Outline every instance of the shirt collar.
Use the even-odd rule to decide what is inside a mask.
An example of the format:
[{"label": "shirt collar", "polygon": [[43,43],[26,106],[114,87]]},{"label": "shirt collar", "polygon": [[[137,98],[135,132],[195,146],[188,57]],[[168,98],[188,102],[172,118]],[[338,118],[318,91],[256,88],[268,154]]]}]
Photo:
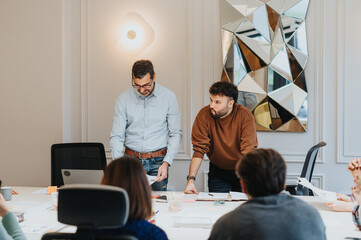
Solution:
[{"label": "shirt collar", "polygon": [[160,88],[158,84],[155,82],[153,83],[155,84],[153,92],[149,95],[145,97],[142,95],[133,87],[133,91],[137,97],[143,98],[144,99],[148,97],[150,97],[154,95],[154,96],[158,96],[160,89],[158,88]]}]

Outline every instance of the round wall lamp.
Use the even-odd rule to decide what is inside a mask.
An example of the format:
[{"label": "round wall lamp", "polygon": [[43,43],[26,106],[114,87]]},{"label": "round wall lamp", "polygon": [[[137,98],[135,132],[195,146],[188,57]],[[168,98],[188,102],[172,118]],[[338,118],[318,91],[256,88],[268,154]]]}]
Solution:
[{"label": "round wall lamp", "polygon": [[136,55],[143,51],[153,42],[154,38],[154,31],[152,27],[148,24],[142,16],[134,12],[130,12],[123,17],[121,21],[119,41],[119,45],[121,49],[127,51],[131,54]]}]

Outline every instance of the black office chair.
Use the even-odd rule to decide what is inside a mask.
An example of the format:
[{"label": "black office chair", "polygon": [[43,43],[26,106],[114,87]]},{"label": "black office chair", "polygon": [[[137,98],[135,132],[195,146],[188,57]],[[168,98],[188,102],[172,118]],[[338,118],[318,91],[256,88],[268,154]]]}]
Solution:
[{"label": "black office chair", "polygon": [[[313,172],[316,160],[317,155],[320,148],[326,146],[326,143],[322,141],[316,145],[312,147],[311,147],[306,156],[306,157],[301,174],[300,178],[306,178],[310,183],[311,181]],[[292,195],[302,195],[309,196],[309,195],[313,196],[313,194],[311,190],[299,184],[295,185],[288,185],[286,186],[286,190]]]},{"label": "black office chair", "polygon": [[59,190],[58,201],[58,221],[65,224],[78,226],[76,233],[61,233],[57,232],[44,234],[41,240],[51,240],[55,239],[74,240],[137,240],[136,237],[128,235],[114,235],[114,233],[107,234],[107,229],[120,228],[126,224],[129,212],[129,202],[127,192],[123,189],[118,187],[101,185],[79,184],[74,185],[68,185],[63,187]]},{"label": "black office chair", "polygon": [[64,183],[61,170],[63,169],[100,170],[104,170],[106,166],[106,157],[103,143],[95,143],[86,142],[82,143],[65,143],[53,144],[51,147],[51,186],[60,186],[64,185]]}]

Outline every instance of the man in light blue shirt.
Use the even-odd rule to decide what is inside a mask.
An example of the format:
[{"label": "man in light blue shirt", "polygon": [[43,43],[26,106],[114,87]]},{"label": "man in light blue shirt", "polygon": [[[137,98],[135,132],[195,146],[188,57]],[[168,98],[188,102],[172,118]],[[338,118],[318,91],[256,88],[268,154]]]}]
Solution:
[{"label": "man in light blue shirt", "polygon": [[156,77],[152,63],[148,60],[140,60],[134,63],[132,70],[132,87],[121,94],[116,101],[113,125],[110,137],[110,146],[112,158],[116,159],[126,154],[137,157],[141,161],[144,168],[148,175],[157,176],[158,181],[151,186],[154,191],[166,191],[168,180],[168,168],[172,163],[174,158],[178,151],[182,135],[180,124],[180,114],[175,94],[171,91],[155,82]]}]

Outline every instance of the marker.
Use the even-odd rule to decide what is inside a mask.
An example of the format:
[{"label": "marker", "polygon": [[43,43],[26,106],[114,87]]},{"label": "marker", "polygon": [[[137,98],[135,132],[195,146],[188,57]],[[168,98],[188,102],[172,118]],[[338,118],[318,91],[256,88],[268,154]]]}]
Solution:
[{"label": "marker", "polygon": [[215,196],[213,194],[210,193],[207,195],[211,196]]}]

